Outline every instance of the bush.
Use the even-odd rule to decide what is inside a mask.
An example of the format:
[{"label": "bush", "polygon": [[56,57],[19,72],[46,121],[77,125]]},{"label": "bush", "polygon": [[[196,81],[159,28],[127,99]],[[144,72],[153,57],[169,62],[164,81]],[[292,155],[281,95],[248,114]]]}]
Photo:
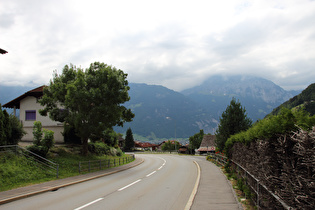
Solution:
[{"label": "bush", "polygon": [[8,140],[9,144],[13,145],[17,145],[18,143],[21,139],[26,133],[23,128],[23,126],[17,117],[13,115],[10,115],[10,122],[11,134],[9,139]]},{"label": "bush", "polygon": [[122,150],[119,148],[116,149],[116,148],[108,146],[108,145],[102,142],[90,142],[88,145],[88,149],[90,153],[97,155],[105,155],[118,156],[122,156],[123,154]]},{"label": "bush", "polygon": [[121,149],[119,148],[115,149],[117,150],[116,155],[120,157],[124,154],[123,153]]},{"label": "bush", "polygon": [[42,139],[42,125],[40,121],[35,121],[33,127],[33,137],[34,139],[33,144],[37,146],[40,146],[40,143]]},{"label": "bush", "polygon": [[44,135],[43,139],[41,141],[41,145],[49,150],[52,146],[53,148],[54,142],[54,133],[53,131],[44,129],[43,131]]},{"label": "bush", "polygon": [[289,134],[293,132],[298,130],[300,126],[302,129],[310,130],[315,124],[315,116],[309,116],[309,113],[305,112],[304,110],[294,111],[285,108],[281,110],[280,114],[266,118],[256,123],[250,128],[246,131],[241,132],[231,136],[225,144],[225,148],[228,152],[229,156],[230,150],[236,142],[240,142],[244,144],[249,145],[253,141],[259,139],[263,140],[264,139],[274,140],[278,138],[282,134]]},{"label": "bush", "polygon": [[[14,145],[18,144],[18,141],[22,138],[25,133],[25,130],[24,132],[23,127],[18,118],[13,115],[9,115],[6,110],[2,110],[0,107],[0,146],[3,145]],[[0,106],[1,108],[1,103]]]},{"label": "bush", "polygon": [[[52,148],[54,144],[54,132],[49,130],[44,129],[42,132],[42,126],[41,122],[37,121],[35,122],[34,123],[33,132],[34,138],[33,145],[27,147],[27,149],[36,154],[43,157],[46,157],[51,147]],[[44,133],[44,137],[42,137],[43,135]]]},{"label": "bush", "polygon": [[90,143],[88,144],[88,148],[89,152],[93,153],[91,154],[102,155],[106,155],[110,154],[110,147],[106,144],[102,142],[93,142],[95,143]]},{"label": "bush", "polygon": [[36,154],[37,155],[41,156],[42,157],[46,157],[47,153],[48,153],[47,148],[46,148],[42,146],[39,146],[34,144],[29,146],[28,145],[27,149],[32,152]]}]

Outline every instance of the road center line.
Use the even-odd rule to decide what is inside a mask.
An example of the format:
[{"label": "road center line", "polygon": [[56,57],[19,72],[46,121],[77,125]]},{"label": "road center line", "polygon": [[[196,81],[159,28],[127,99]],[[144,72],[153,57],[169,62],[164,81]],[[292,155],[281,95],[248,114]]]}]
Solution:
[{"label": "road center line", "polygon": [[75,209],[73,210],[80,210],[95,203],[99,201],[104,199],[105,198],[100,198],[98,199],[97,199],[93,201],[82,206]]},{"label": "road center line", "polygon": [[121,191],[137,183],[141,181],[141,179],[138,180],[126,186],[119,189],[117,190],[120,191]]},{"label": "road center line", "polygon": [[161,170],[166,163],[166,160],[164,158],[158,157],[164,161],[164,163],[156,170]]},{"label": "road center line", "polygon": [[157,172],[155,171],[153,171],[153,172],[145,176],[148,177],[154,174],[155,173]]}]

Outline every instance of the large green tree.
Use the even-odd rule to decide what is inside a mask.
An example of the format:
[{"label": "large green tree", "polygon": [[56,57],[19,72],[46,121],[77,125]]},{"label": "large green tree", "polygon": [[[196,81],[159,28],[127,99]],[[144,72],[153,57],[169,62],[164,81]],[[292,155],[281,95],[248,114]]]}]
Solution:
[{"label": "large green tree", "polygon": [[237,102],[235,98],[233,98],[230,103],[230,104],[222,114],[218,127],[216,131],[216,140],[215,140],[217,148],[220,150],[218,151],[223,151],[224,147],[225,147],[225,143],[230,136],[240,132],[246,130],[251,126],[252,122],[253,121],[249,118],[247,116],[245,108],[244,109],[238,100]]},{"label": "large green tree", "polygon": [[125,149],[125,151],[129,151],[133,149],[135,145],[135,144],[132,131],[131,128],[128,128],[126,132],[125,143],[124,151]]},{"label": "large green tree", "polygon": [[126,74],[121,70],[103,63],[96,62],[91,64],[89,68],[85,69],[78,68],[72,65],[66,65],[63,69],[62,74],[55,73],[48,87],[44,89],[44,94],[40,102],[45,108],[41,112],[42,115],[48,115],[54,120],[64,122],[68,124],[73,125],[77,134],[81,139],[83,146],[83,154],[86,155],[88,151],[88,139],[93,136],[101,136],[106,129],[111,128],[116,125],[122,126],[124,122],[130,122],[135,115],[122,104],[130,100],[128,92],[129,88]]},{"label": "large green tree", "polygon": [[174,140],[175,141],[172,141],[168,140],[167,142],[166,140],[164,144],[163,144],[161,149],[164,151],[171,151],[169,152],[176,150],[178,150],[180,148],[180,144],[179,142]]}]

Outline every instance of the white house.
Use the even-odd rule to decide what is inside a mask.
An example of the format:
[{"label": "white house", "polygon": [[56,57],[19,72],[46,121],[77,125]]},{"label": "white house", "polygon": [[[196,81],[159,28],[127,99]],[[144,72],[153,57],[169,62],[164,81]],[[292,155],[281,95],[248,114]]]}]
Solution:
[{"label": "white house", "polygon": [[19,117],[24,129],[28,133],[21,139],[24,141],[33,141],[33,125],[35,121],[40,121],[42,124],[42,128],[54,131],[54,136],[55,142],[60,143],[64,143],[64,138],[62,134],[64,130],[63,123],[51,120],[48,116],[43,116],[39,114],[39,110],[43,108],[38,101],[43,95],[43,88],[46,86],[41,86],[27,92],[13,100],[3,105],[3,107],[8,108],[14,108],[14,115],[16,109],[20,109],[20,115]]}]

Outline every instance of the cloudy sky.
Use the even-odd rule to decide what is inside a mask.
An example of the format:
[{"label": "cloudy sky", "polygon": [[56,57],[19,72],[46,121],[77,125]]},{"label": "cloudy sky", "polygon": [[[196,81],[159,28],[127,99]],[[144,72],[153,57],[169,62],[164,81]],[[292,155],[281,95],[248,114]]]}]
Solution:
[{"label": "cloudy sky", "polygon": [[268,79],[287,90],[302,89],[315,82],[315,0],[223,0],[219,1],[199,0],[100,0],[0,0],[0,48],[7,50],[8,54],[0,55],[0,85],[39,85],[46,84],[51,80],[54,69],[61,73],[63,66],[70,63],[85,68],[95,61],[103,62],[114,66],[128,73],[128,81],[133,82],[162,85],[177,91],[198,85],[208,77],[215,74],[250,74]]}]

